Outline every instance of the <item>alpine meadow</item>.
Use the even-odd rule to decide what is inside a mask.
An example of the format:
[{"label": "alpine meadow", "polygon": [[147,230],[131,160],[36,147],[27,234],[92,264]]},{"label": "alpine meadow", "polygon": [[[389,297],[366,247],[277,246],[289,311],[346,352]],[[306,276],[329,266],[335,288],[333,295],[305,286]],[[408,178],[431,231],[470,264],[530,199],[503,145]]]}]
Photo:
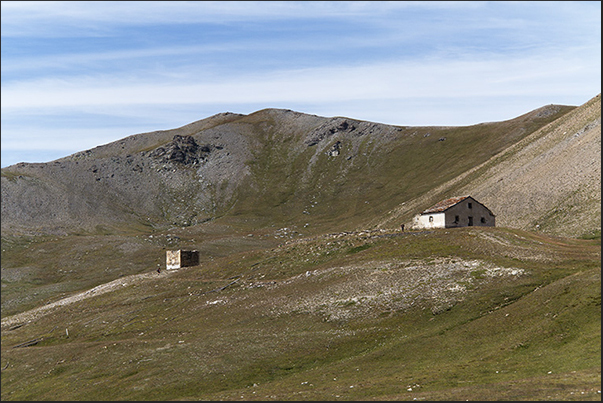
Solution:
[{"label": "alpine meadow", "polygon": [[[225,112],[174,129],[137,134],[45,163],[18,163],[1,169],[2,291],[1,400],[601,400],[601,94],[579,106],[549,104],[510,119],[467,126],[396,126],[345,117],[325,117],[272,107],[248,114]],[[494,213],[497,225],[422,229],[413,227],[413,218],[443,199],[470,195]],[[167,270],[166,253],[175,250],[198,250],[198,264]]]}]

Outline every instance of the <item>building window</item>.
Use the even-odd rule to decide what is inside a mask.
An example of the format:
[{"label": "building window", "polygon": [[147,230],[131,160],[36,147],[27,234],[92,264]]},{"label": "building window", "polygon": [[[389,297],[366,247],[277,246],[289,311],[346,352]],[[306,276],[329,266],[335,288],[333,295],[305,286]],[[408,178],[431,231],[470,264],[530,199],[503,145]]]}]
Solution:
[{"label": "building window", "polygon": [[472,209],[472,204],[470,201],[468,204],[468,208],[471,209]]},{"label": "building window", "polygon": [[433,216],[429,216],[429,222],[433,222]]},{"label": "building window", "polygon": [[457,214],[455,217],[455,218],[454,222],[457,223],[459,222],[460,218]]},{"label": "building window", "polygon": [[480,219],[481,223],[486,223],[486,221],[485,217],[481,217],[481,221]]}]

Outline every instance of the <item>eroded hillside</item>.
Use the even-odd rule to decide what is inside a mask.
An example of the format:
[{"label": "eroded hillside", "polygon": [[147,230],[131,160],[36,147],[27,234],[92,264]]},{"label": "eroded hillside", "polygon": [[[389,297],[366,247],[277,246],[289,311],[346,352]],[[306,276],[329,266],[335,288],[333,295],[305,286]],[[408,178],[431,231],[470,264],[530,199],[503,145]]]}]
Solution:
[{"label": "eroded hillside", "polygon": [[327,118],[284,110],[267,109],[248,115],[220,114],[174,130],[140,134],[47,163],[33,164],[21,163],[2,169],[2,234],[35,233],[64,234],[76,232],[99,233],[160,230],[174,226],[185,227],[215,220],[225,216],[255,221],[258,226],[313,226],[327,231],[366,227],[369,221],[378,219],[401,203],[426,195],[433,195],[437,187],[462,175],[541,128],[567,114],[574,107],[551,106],[507,121],[464,127],[397,127],[340,117]]},{"label": "eroded hillside", "polygon": [[[510,120],[465,127],[396,127],[340,117],[328,118],[269,108],[249,115],[223,113],[173,130],[139,134],[44,164],[18,164],[2,170],[2,400],[493,400],[600,400],[600,96],[579,107],[549,105]],[[496,213],[498,227],[474,227],[421,231],[400,229],[412,216],[442,198],[469,193]],[[198,249],[200,265],[165,271],[166,249]]]},{"label": "eroded hillside", "polygon": [[505,400],[600,400],[600,303],[600,249],[595,241],[560,239],[517,230],[475,227],[419,232],[383,231],[346,232],[291,239],[272,248],[241,251],[203,262],[198,266],[120,278],[102,286],[2,320],[2,400],[395,400],[490,400],[493,396]]},{"label": "eroded hillside", "polygon": [[[404,203],[388,213],[379,225],[387,227],[400,220],[408,220],[411,215],[437,201],[455,195],[471,195],[485,204],[497,215],[497,225],[545,232],[569,237],[590,236],[600,232],[601,224],[601,101],[600,94],[585,104],[548,124],[479,165],[433,190],[430,194]],[[534,112],[538,114],[550,114],[550,107]]]}]

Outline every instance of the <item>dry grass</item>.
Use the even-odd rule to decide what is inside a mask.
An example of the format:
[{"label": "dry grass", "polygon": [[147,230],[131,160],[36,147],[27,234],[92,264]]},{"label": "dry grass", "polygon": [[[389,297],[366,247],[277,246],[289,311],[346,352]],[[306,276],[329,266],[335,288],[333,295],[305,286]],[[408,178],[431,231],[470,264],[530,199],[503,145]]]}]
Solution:
[{"label": "dry grass", "polygon": [[[23,164],[2,170],[3,211],[2,260],[2,400],[600,400],[600,199],[588,193],[600,186],[600,168],[581,165],[583,176],[560,185],[557,193],[567,195],[556,211],[539,202],[525,222],[543,224],[540,228],[483,227],[401,232],[396,229],[413,214],[460,189],[494,189],[500,175],[520,185],[524,164],[547,159],[558,169],[563,156],[597,144],[600,160],[600,96],[580,108],[549,106],[509,121],[454,128],[394,127],[342,118],[329,119],[282,110],[265,110],[249,115],[220,115],[171,131],[137,135],[48,164]],[[191,135],[216,151],[200,166],[179,167],[147,158],[152,149],[170,140],[174,134]],[[165,266],[165,249],[194,248],[201,252],[200,266],[159,273],[155,269]],[[565,218],[582,216],[590,211],[593,217],[580,229]],[[562,169],[554,181],[542,174],[535,189],[564,178]],[[568,193],[569,185],[583,183],[588,192]],[[32,214],[31,205],[53,206],[61,207]],[[504,209],[494,210],[499,223],[509,222]],[[25,214],[21,223],[4,213],[10,210]],[[327,153],[340,140],[340,155]],[[481,200],[490,207],[507,199]],[[599,124],[590,125],[598,104]],[[562,138],[565,126],[572,128],[570,139]],[[67,204],[66,194],[79,195]]]},{"label": "dry grass", "polygon": [[[20,327],[2,327],[2,400],[381,400],[438,400],[491,399],[544,400],[601,399],[595,390],[600,382],[600,251],[596,241],[556,238],[501,228],[473,228],[413,233],[372,231],[301,238],[272,247],[248,249],[205,260],[201,266],[177,270],[167,275],[154,274],[108,292],[59,306]],[[34,346],[13,348],[20,343],[40,339]]]}]

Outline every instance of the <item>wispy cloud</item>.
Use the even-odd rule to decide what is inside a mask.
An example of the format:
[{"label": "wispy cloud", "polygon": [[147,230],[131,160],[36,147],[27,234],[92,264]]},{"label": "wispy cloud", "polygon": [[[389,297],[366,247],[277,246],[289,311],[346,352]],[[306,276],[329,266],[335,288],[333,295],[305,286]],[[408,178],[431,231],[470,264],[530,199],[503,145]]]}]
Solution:
[{"label": "wispy cloud", "polygon": [[451,1],[285,2],[131,1],[101,2],[38,2],[2,1],[2,35],[2,167],[14,162],[34,142],[39,149],[56,149],[56,156],[143,131],[172,128],[223,111],[247,113],[266,107],[281,107],[324,116],[342,116],[402,125],[461,125],[508,119],[548,103],[581,104],[601,91],[601,2],[493,2]]},{"label": "wispy cloud", "polygon": [[417,9],[473,9],[482,7],[484,2],[458,1],[427,2],[421,1],[242,1],[64,1],[3,1],[1,10],[7,13],[6,18],[2,16],[2,22],[15,31],[7,31],[7,35],[17,34],[17,25],[25,31],[24,23],[54,21],[56,25],[71,24],[76,27],[90,22],[102,22],[114,25],[132,25],[178,23],[255,20],[261,19],[308,18],[359,17],[382,16],[395,11]]},{"label": "wispy cloud", "polygon": [[197,76],[197,70],[185,72],[177,79],[166,76],[159,81],[137,76],[116,77],[112,75],[81,76],[72,78],[44,78],[5,84],[2,89],[2,108],[7,111],[18,108],[48,108],[138,104],[166,104],[223,103],[234,104],[243,103],[302,102],[329,103],[341,100],[410,98],[417,97],[460,97],[524,95],[537,91],[543,94],[570,94],[580,85],[586,92],[595,84],[584,80],[597,73],[596,63],[585,63],[580,53],[587,52],[593,59],[601,57],[597,49],[581,49],[570,53],[536,56],[510,60],[494,55],[477,59],[455,60],[432,58],[418,61],[382,62],[356,66],[337,65],[326,67],[273,71],[251,74],[242,71],[236,76],[214,77],[209,81]]}]

